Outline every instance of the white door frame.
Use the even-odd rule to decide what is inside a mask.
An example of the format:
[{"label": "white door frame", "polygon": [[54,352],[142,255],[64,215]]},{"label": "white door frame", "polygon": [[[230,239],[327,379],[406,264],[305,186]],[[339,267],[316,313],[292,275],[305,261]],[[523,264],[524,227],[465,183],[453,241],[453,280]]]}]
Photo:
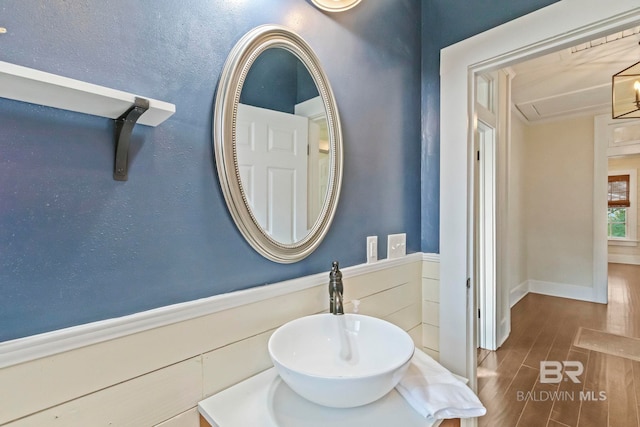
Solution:
[{"label": "white door frame", "polygon": [[[474,147],[478,154],[476,163],[478,171],[474,173],[477,206],[475,216],[477,231],[475,239],[477,269],[471,280],[477,287],[478,323],[478,347],[495,351],[506,339],[510,332],[510,311],[508,277],[513,260],[508,247],[510,231],[507,226],[508,218],[508,200],[510,129],[510,89],[513,70],[505,69],[493,73],[483,74],[483,80],[489,82],[489,109],[476,100],[474,114],[476,144],[484,145]],[[480,136],[485,136],[488,129],[492,139],[489,144]]]},{"label": "white door frame", "polygon": [[478,228],[476,247],[478,251],[476,260],[478,264],[477,278],[478,294],[477,302],[478,306],[478,347],[495,351],[498,347],[497,328],[497,291],[498,287],[496,261],[497,248],[496,233],[496,167],[497,127],[495,122],[489,123],[478,119],[476,127],[477,151],[478,155],[477,160],[478,178],[477,195],[478,210],[475,217]]},{"label": "white door frame", "polygon": [[[467,280],[473,272],[473,190],[473,134],[472,117],[473,109],[474,73],[494,70],[640,24],[640,6],[637,0],[564,0],[441,50],[441,61],[440,220],[440,271],[441,278],[440,303],[440,362],[454,372],[470,379],[471,385],[475,387],[476,363],[474,320],[476,307],[473,302],[474,288],[467,288]],[[599,266],[594,266],[594,274],[603,274]],[[594,244],[594,256],[603,249]],[[597,285],[603,277],[594,277]]]}]

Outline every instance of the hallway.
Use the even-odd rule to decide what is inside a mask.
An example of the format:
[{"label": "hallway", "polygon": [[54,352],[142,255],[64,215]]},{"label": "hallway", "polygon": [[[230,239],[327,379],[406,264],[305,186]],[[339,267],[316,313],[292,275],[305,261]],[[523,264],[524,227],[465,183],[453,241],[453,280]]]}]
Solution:
[{"label": "hallway", "polygon": [[[510,336],[500,349],[494,352],[478,350],[478,394],[488,411],[487,415],[479,419],[479,426],[502,427],[533,427],[537,426],[560,427],[627,427],[640,426],[640,361],[573,346],[580,327],[628,337],[640,338],[640,266],[617,264],[609,264],[609,305],[603,305],[530,293],[512,308],[512,330]],[[580,362],[585,370],[578,378],[579,383],[574,383],[566,374],[561,382],[540,383],[540,361]],[[640,360],[640,352],[636,352],[636,359]],[[572,370],[579,370],[575,362]]]}]

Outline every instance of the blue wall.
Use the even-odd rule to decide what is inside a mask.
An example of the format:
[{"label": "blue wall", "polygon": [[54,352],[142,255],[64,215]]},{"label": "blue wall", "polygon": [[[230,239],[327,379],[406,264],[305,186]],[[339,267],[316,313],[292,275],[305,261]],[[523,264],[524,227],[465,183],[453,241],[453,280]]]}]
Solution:
[{"label": "blue wall", "polygon": [[286,113],[294,114],[296,104],[306,101],[319,95],[318,91],[313,78],[305,66],[297,57],[287,50],[278,48],[272,48],[261,53],[254,61],[245,79],[240,97],[240,103]]},{"label": "blue wall", "polygon": [[[158,128],[135,127],[128,182],[113,182],[113,125],[109,120],[0,99],[0,341],[6,340],[319,272],[328,272],[332,260],[337,259],[345,266],[365,262],[365,236],[378,234],[380,257],[386,257],[386,234],[407,232],[408,252],[420,251],[420,2],[413,0],[367,0],[350,12],[332,15],[320,12],[306,0],[156,0],[152,1],[98,0],[4,0],[0,24],[9,31],[0,36],[2,60],[174,103],[178,112]],[[343,191],[333,226],[320,248],[306,260],[292,265],[278,265],[261,257],[244,241],[227,212],[213,164],[211,142],[211,119],[214,90],[226,56],[241,34],[265,22],[286,25],[301,34],[319,55],[335,92],[343,124],[345,159]]]},{"label": "blue wall", "polygon": [[558,0],[422,0],[422,75],[421,79],[422,91],[422,153],[421,157],[422,167],[422,190],[421,194],[422,230],[422,251],[439,253],[439,169],[440,137],[439,116],[440,96],[439,57],[441,49],[455,43],[556,2]]}]

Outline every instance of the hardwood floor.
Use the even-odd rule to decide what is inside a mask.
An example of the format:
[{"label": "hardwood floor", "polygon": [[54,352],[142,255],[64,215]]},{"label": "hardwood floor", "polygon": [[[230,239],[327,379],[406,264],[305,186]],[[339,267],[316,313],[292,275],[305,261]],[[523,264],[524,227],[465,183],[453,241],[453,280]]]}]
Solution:
[{"label": "hardwood floor", "polygon": [[[573,345],[578,329],[582,327],[640,339],[640,266],[609,264],[609,304],[603,305],[534,294],[529,294],[514,306],[511,313],[512,328],[510,336],[500,349],[494,352],[483,350],[478,351],[478,395],[487,409],[487,415],[479,419],[479,426],[502,427],[640,427],[640,362],[621,357],[585,349]],[[581,362],[584,372],[576,378],[580,383],[574,383],[566,374],[560,382],[540,382],[541,361],[561,361]],[[579,370],[579,364],[567,367],[567,372]],[[553,372],[547,371],[547,379],[554,381]]]}]

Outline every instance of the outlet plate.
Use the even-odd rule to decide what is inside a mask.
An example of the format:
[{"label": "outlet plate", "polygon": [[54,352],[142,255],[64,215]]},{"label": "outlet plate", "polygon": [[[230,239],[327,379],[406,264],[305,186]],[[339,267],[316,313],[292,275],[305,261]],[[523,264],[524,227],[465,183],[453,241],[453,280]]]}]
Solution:
[{"label": "outlet plate", "polygon": [[406,255],[406,233],[396,234],[388,235],[387,254],[387,258],[390,259],[402,257]]},{"label": "outlet plate", "polygon": [[367,263],[372,263],[378,261],[378,240],[377,236],[368,236],[366,241],[367,241],[366,251],[367,255]]}]

